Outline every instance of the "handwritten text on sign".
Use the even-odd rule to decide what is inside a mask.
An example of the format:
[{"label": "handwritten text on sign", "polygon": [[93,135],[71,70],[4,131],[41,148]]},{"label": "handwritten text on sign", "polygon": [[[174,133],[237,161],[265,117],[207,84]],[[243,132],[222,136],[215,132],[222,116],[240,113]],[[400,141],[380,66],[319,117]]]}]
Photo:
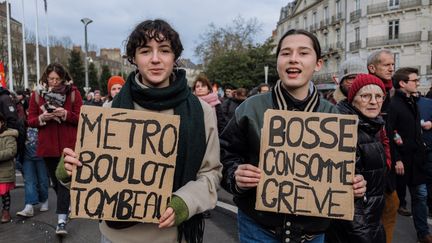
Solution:
[{"label": "handwritten text on sign", "polygon": [[73,171],[71,189],[71,217],[128,221],[151,222],[157,223],[171,197],[178,143],[179,125],[180,120],[178,116],[122,109],[111,109],[89,106],[82,106],[75,149],[83,166]]},{"label": "handwritten text on sign", "polygon": [[262,131],[260,158],[259,167],[262,171],[262,176],[257,189],[256,204],[257,210],[324,217],[352,220],[354,212],[352,182],[354,174],[357,136],[357,116],[317,113],[309,113],[293,111],[268,110],[264,116],[264,123]]}]

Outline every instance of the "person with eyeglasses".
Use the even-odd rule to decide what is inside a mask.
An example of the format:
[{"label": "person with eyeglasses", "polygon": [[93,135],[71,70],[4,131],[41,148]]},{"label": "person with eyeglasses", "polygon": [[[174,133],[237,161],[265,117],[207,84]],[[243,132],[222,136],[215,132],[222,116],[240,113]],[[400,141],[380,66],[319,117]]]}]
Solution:
[{"label": "person with eyeglasses", "polygon": [[[419,82],[418,69],[408,67],[398,69],[393,77],[393,84],[396,90],[395,94],[390,102],[387,123],[387,132],[390,138],[390,143],[393,160],[395,164],[396,173],[404,178],[408,186],[411,197],[411,208],[413,219],[419,242],[432,242],[432,234],[430,234],[429,227],[427,221],[427,199],[426,176],[424,172],[424,163],[426,160],[426,148],[422,136],[422,128],[428,130],[431,128],[432,124],[428,122],[421,123],[419,110],[415,99],[412,94],[417,92]],[[397,131],[403,142],[397,144],[394,140]]]},{"label": "person with eyeglasses", "polygon": [[384,146],[381,141],[381,137],[384,133],[384,121],[380,114],[382,105],[385,98],[386,92],[384,84],[376,76],[368,74],[358,74],[350,87],[346,101],[339,104],[338,108],[341,114],[357,115],[359,120],[358,127],[358,137],[356,155],[355,170],[356,174],[361,174],[367,182],[367,189],[364,197],[355,200],[354,221],[337,220],[333,221],[326,235],[327,242],[335,243],[338,242],[369,242],[380,243],[386,242],[386,237],[383,225],[381,221],[381,217],[385,204],[384,192],[385,190],[385,176],[387,164],[386,158],[384,155]]}]

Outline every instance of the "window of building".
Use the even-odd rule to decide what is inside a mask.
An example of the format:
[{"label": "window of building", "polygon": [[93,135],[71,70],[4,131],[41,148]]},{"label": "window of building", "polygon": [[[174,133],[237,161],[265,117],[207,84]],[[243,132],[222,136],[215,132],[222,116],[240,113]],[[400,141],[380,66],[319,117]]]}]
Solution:
[{"label": "window of building", "polygon": [[360,0],[355,0],[355,10],[359,10],[360,8]]},{"label": "window of building", "polygon": [[356,42],[360,41],[360,29],[361,28],[357,27],[353,30],[355,31],[355,40]]},{"label": "window of building", "polygon": [[340,44],[341,38],[341,33],[340,29],[337,29],[336,31],[336,35],[337,43]]},{"label": "window of building", "polygon": [[328,23],[327,22],[329,17],[328,6],[325,6],[324,9],[324,19],[326,22],[327,25]]},{"label": "window of building", "polygon": [[393,20],[389,21],[388,29],[389,29],[388,35],[390,40],[397,39],[398,39],[399,31],[399,20]]},{"label": "window of building", "polygon": [[340,15],[338,14],[342,12],[341,9],[341,4],[340,0],[337,0],[336,3],[336,11],[337,15]]},{"label": "window of building", "polygon": [[399,69],[400,65],[400,54],[398,53],[394,53],[394,60],[395,64],[393,65],[395,65],[394,69],[396,70]]},{"label": "window of building", "polygon": [[312,19],[313,24],[317,24],[317,13],[315,12],[313,12]]},{"label": "window of building", "polygon": [[307,27],[307,16],[304,16],[304,23],[303,27],[306,31]]},{"label": "window of building", "polygon": [[399,7],[399,0],[389,0],[389,7]]},{"label": "window of building", "polygon": [[328,34],[325,34],[324,37],[324,46],[326,50],[329,46],[328,45]]}]

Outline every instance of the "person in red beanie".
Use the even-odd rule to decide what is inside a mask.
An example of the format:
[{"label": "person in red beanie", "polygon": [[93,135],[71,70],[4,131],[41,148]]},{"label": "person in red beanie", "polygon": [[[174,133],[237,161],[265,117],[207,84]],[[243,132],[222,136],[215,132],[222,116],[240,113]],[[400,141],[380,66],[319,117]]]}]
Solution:
[{"label": "person in red beanie", "polygon": [[358,129],[358,137],[356,155],[355,170],[356,174],[361,174],[367,182],[367,189],[364,197],[355,200],[354,221],[333,220],[331,226],[326,235],[326,240],[333,243],[338,242],[363,242],[386,243],[386,237],[383,225],[381,221],[381,217],[385,204],[384,192],[385,188],[385,177],[387,162],[384,153],[384,148],[379,135],[384,129],[385,122],[380,115],[381,109],[386,93],[385,87],[381,80],[374,75],[366,74],[358,74],[355,79],[348,93],[348,104],[342,107],[338,106],[339,111],[343,114],[357,115],[359,120]]},{"label": "person in red beanie", "polygon": [[104,104],[103,103],[103,107],[109,107],[109,103],[110,105],[114,97],[118,94],[125,83],[125,80],[120,76],[112,76],[108,81],[108,86],[107,84],[108,92],[108,98]]}]

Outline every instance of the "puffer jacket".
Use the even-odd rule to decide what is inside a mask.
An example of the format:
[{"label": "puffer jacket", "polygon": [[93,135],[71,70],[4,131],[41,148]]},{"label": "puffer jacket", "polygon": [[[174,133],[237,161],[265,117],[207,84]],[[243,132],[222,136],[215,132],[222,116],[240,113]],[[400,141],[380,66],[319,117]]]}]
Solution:
[{"label": "puffer jacket", "polygon": [[[295,228],[303,233],[314,234],[325,232],[330,223],[330,219],[269,212],[255,210],[256,194],[256,188],[244,191],[239,191],[235,185],[235,177],[234,173],[239,165],[248,163],[258,167],[259,159],[261,129],[263,125],[264,112],[268,109],[275,109],[270,91],[268,93],[256,95],[249,98],[240,105],[235,112],[235,116],[231,120],[220,136],[221,150],[221,160],[223,165],[223,179],[221,183],[222,187],[234,195],[234,201],[240,210],[257,223],[263,228],[272,231],[278,231],[284,224],[284,222],[290,222]],[[326,100],[321,99],[317,110],[317,112],[330,113],[338,113],[337,109]]]},{"label": "puffer jacket", "polygon": [[358,138],[356,156],[356,174],[362,174],[367,183],[367,190],[364,198],[356,199],[355,204],[354,221],[347,221],[337,220],[333,221],[326,235],[327,242],[333,243],[338,242],[363,243],[377,243],[386,242],[384,229],[380,220],[384,206],[385,201],[384,197],[386,168],[386,159],[383,145],[380,139],[380,133],[384,128],[384,120],[380,117],[373,119],[368,118],[364,116],[356,109],[346,102],[342,105],[338,104],[338,108],[342,114],[353,114],[358,115],[359,119],[358,132]]},{"label": "puffer jacket", "polygon": [[14,159],[16,155],[17,151],[17,143],[18,131],[14,129],[9,128],[0,134],[0,183],[15,182],[15,161]]}]

